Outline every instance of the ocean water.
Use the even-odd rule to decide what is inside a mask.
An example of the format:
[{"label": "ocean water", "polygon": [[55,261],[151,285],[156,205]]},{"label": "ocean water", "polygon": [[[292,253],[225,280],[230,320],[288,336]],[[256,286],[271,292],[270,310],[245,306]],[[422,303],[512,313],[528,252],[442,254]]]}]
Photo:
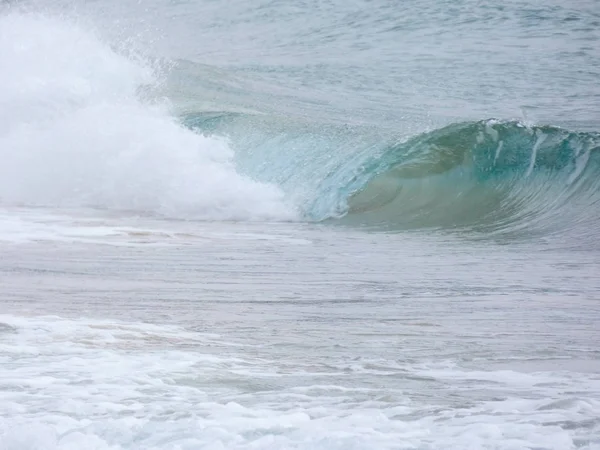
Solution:
[{"label": "ocean water", "polygon": [[79,449],[497,449],[600,450],[600,1],[512,0],[341,1],[94,0],[20,1],[0,1],[0,450]]}]

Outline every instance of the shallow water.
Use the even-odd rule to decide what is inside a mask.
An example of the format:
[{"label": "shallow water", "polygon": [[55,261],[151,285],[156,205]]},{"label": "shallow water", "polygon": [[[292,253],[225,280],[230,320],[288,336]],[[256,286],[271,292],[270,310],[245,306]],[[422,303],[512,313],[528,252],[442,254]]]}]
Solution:
[{"label": "shallow water", "polygon": [[139,219],[125,226],[115,219],[80,219],[77,228],[62,228],[54,220],[55,235],[17,244],[2,243],[1,279],[3,302],[1,337],[2,439],[4,448],[548,448],[597,448],[600,441],[599,311],[597,293],[600,262],[596,252],[548,247],[519,247],[467,242],[459,237],[419,233],[379,234],[309,225],[190,224]]},{"label": "shallow water", "polygon": [[224,3],[216,1],[2,2],[0,13],[0,449],[588,449],[600,449],[600,184],[598,1],[557,2],[509,1],[412,2],[362,1]]}]

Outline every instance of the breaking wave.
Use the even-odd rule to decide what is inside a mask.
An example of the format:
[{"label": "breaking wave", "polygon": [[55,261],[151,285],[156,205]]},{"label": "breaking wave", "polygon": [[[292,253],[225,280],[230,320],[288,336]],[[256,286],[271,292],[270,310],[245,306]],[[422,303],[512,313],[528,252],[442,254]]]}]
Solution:
[{"label": "breaking wave", "polygon": [[188,112],[197,93],[187,95],[186,114],[178,114],[169,100],[147,94],[161,83],[151,65],[106,45],[98,36],[67,21],[28,14],[6,13],[0,16],[0,147],[0,204],[101,208],[142,212],[170,217],[203,220],[302,220],[399,229],[457,229],[496,233],[534,232],[553,233],[573,228],[597,236],[600,216],[600,133],[577,132],[549,126],[535,126],[513,121],[485,120],[453,124],[428,132],[397,135],[394,131],[297,119],[274,113]]},{"label": "breaking wave", "polygon": [[296,212],[284,202],[282,192],[275,186],[255,181],[237,171],[234,162],[234,154],[225,139],[200,135],[181,125],[171,113],[168,101],[144,98],[143,87],[159,83],[154,71],[141,61],[116,51],[91,32],[65,20],[27,14],[7,13],[0,16],[0,168],[0,203],[58,207],[88,207],[146,212],[171,217],[208,220],[287,220],[295,218]]},{"label": "breaking wave", "polygon": [[454,124],[407,138],[369,134],[368,130],[350,130],[321,125],[317,131],[301,126],[274,127],[263,120],[237,114],[198,114],[188,116],[187,122],[190,126],[232,136],[246,167],[257,177],[277,183],[293,198],[310,220],[399,229],[435,228],[479,231],[487,233],[541,232],[547,233],[575,226],[595,235],[600,217],[600,133],[574,132],[551,126],[534,126],[515,121],[484,120]]}]

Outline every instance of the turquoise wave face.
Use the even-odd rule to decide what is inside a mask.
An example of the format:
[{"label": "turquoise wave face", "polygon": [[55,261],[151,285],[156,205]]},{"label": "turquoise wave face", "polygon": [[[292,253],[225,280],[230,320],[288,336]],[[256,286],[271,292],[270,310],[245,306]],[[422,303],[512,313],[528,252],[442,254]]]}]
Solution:
[{"label": "turquoise wave face", "polygon": [[337,221],[345,224],[402,229],[436,228],[469,230],[490,233],[557,232],[576,225],[593,229],[600,218],[600,197],[599,166],[600,134],[569,131],[551,126],[527,126],[519,122],[487,120],[454,124],[407,139],[400,139],[391,133],[372,129],[292,123],[239,114],[204,114],[187,116],[186,123],[205,132],[228,135],[236,149],[241,169],[262,181],[275,182],[285,190],[289,198],[301,207],[308,221]]},{"label": "turquoise wave face", "polygon": [[593,231],[599,218],[600,186],[598,182],[600,135],[596,133],[577,133],[553,127],[529,127],[517,122],[502,122],[489,120],[453,125],[415,137],[392,147],[381,156],[367,162],[367,177],[353,181],[354,189],[348,200],[348,213],[344,220],[352,223],[384,225],[401,228],[457,228],[490,233],[511,233],[558,232],[570,226],[584,225]]}]

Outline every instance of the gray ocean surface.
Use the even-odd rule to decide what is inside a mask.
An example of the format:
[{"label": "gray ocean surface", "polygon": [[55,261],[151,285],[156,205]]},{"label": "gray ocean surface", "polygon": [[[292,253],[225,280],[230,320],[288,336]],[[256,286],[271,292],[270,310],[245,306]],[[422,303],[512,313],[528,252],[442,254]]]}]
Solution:
[{"label": "gray ocean surface", "polygon": [[8,1],[0,2],[0,450],[151,449],[460,449],[600,450],[600,1],[592,0],[367,1],[63,0]]}]

